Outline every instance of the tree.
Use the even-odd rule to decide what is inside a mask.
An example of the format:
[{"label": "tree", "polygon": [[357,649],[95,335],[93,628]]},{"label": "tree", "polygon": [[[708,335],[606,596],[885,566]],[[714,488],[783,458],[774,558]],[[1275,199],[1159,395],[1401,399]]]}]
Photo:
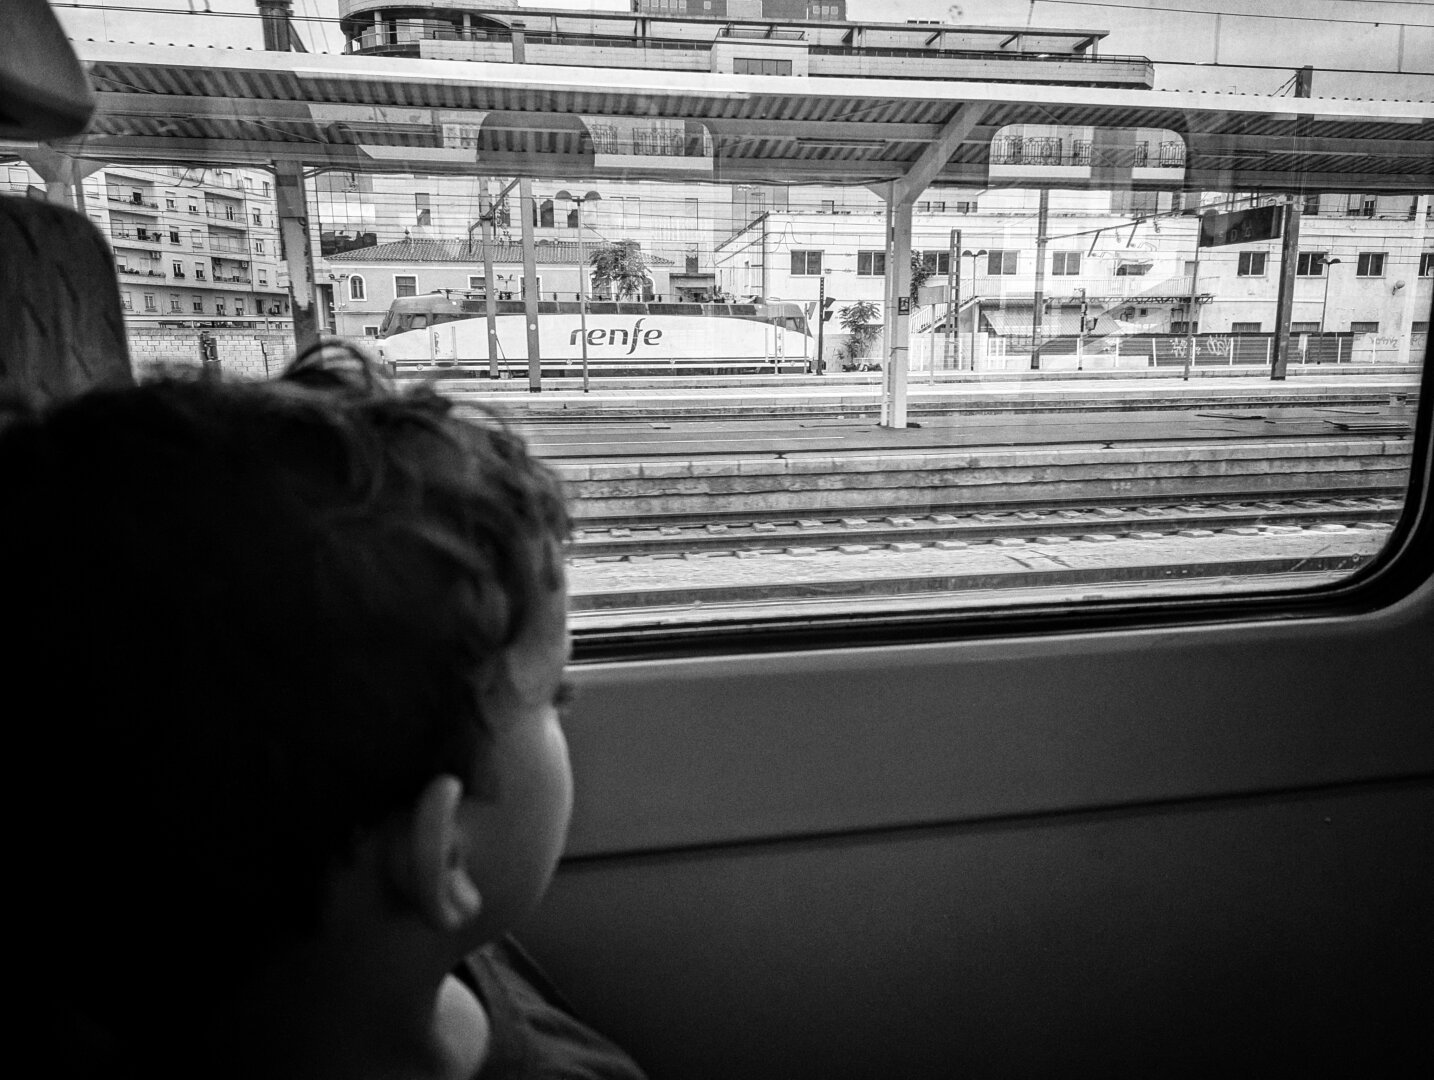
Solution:
[{"label": "tree", "polygon": [[648,265],[638,242],[634,240],[621,240],[603,246],[595,250],[590,257],[592,289],[595,294],[611,291],[616,293],[619,299],[641,298],[648,279]]},{"label": "tree", "polygon": [[931,264],[927,264],[923,252],[914,250],[911,254],[911,284],[910,295],[914,304],[919,300],[919,290],[931,276],[934,268],[934,258]]},{"label": "tree", "polygon": [[880,329],[875,320],[879,312],[878,305],[874,301],[859,300],[847,305],[842,311],[839,320],[844,330],[851,334],[851,339],[844,348],[847,359],[854,361],[865,358]]}]

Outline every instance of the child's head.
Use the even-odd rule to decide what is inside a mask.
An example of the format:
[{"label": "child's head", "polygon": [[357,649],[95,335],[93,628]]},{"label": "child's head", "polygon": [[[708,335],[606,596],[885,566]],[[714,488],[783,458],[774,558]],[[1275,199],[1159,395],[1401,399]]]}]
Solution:
[{"label": "child's head", "polygon": [[9,636],[22,638],[11,668],[12,730],[23,729],[35,918],[56,940],[57,961],[86,957],[166,975],[210,962],[217,948],[228,966],[255,963],[318,932],[332,905],[331,889],[376,832],[430,827],[461,880],[429,881],[430,898],[392,897],[399,917],[407,904],[476,942],[500,932],[541,894],[562,843],[570,797],[565,751],[554,710],[567,648],[562,548],[568,523],[557,479],[500,425],[457,420],[445,400],[431,393],[344,392],[287,382],[248,385],[173,381],[90,395],[41,415],[13,416],[0,435],[0,553],[9,579]]}]

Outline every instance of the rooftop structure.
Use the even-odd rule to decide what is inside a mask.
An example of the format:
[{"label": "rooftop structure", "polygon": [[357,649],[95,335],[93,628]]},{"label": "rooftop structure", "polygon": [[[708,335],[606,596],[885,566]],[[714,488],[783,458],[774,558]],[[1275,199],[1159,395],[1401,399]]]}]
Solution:
[{"label": "rooftop structure", "polygon": [[864,23],[845,21],[845,4],[807,0],[636,0],[632,12],[531,9],[485,0],[456,0],[424,6],[381,0],[341,0],[340,9],[347,51],[360,54],[612,68],[800,76],[985,81],[1150,89],[1154,82],[1153,64],[1145,57],[1100,56],[1098,47],[1107,30],[949,25],[934,22]]}]

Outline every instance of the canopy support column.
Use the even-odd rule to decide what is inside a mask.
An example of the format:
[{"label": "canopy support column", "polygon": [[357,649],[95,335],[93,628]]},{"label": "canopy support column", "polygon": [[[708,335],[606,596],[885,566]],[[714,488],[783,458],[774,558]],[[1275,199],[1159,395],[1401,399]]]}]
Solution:
[{"label": "canopy support column", "polygon": [[907,427],[907,400],[909,364],[912,210],[915,196],[898,197],[898,183],[892,183],[887,204],[887,272],[885,284],[885,306],[883,390],[881,417],[882,426],[903,429]]},{"label": "canopy support column", "polygon": [[909,344],[912,208],[916,200],[936,178],[985,114],[987,105],[968,103],[957,107],[936,136],[902,177],[877,191],[887,203],[886,278],[885,294],[886,302],[884,341],[886,361],[884,366],[881,425],[905,429],[907,422],[907,381],[909,365]]},{"label": "canopy support column", "polygon": [[521,221],[521,237],[523,273],[522,290],[525,316],[529,385],[529,392],[536,393],[541,392],[541,362],[538,311],[539,294],[536,267],[534,229],[536,207],[530,179],[522,178],[518,180]]},{"label": "canopy support column", "polygon": [[302,164],[290,161],[275,161],[276,196],[281,248],[288,272],[290,307],[293,322],[296,356],[319,344],[320,337],[310,235]]}]

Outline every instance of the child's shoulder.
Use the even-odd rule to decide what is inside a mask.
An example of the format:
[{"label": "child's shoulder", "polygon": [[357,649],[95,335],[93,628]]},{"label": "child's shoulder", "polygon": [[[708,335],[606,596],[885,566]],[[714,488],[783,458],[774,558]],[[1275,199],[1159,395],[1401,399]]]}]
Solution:
[{"label": "child's shoulder", "polygon": [[491,1032],[486,1061],[476,1080],[644,1080],[644,1073],[624,1051],[580,1020],[570,1005],[557,992],[534,960],[509,936],[468,956],[456,974],[473,989],[486,1011]]}]

